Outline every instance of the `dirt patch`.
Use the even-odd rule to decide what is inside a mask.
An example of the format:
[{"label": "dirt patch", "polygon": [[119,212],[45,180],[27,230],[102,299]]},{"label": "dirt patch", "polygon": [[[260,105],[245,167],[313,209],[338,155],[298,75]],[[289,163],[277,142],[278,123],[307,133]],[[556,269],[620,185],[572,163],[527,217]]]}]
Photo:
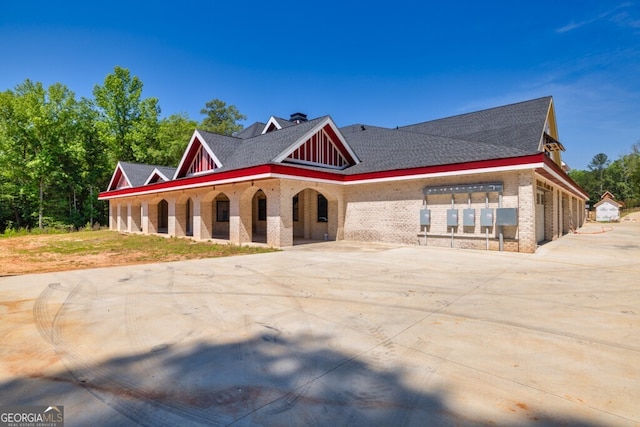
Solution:
[{"label": "dirt patch", "polygon": [[155,236],[130,235],[108,231],[96,231],[65,234],[41,235],[30,235],[6,238],[0,238],[0,277],[38,273],[141,264],[157,262],[167,262],[191,259],[236,255],[268,251],[266,248],[256,248],[236,247],[229,245],[217,245],[205,242],[197,242],[187,239],[172,239]]},{"label": "dirt patch", "polygon": [[30,244],[31,242],[22,242],[18,239],[8,239],[0,241],[0,276],[7,276],[49,272],[64,271],[82,269],[139,264],[142,262],[134,261],[136,254],[117,254],[103,253],[91,255],[82,255],[42,254],[35,260],[30,257],[17,253],[16,250],[20,250],[26,248],[20,243]]}]

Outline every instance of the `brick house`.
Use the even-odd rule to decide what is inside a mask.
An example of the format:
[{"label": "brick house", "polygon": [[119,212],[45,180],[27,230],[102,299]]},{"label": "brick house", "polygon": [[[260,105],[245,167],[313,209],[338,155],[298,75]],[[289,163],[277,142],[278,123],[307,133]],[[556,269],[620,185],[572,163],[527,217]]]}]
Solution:
[{"label": "brick house", "polygon": [[285,247],[304,240],[352,240],[528,252],[534,252],[540,242],[553,240],[584,224],[587,195],[564,171],[552,97],[547,97],[392,129],[363,124],[338,127],[329,115],[310,120],[298,112],[287,120],[273,116],[265,123],[256,123],[231,137],[195,130],[176,169],[119,162],[106,191],[100,194],[100,199],[109,201],[110,229],[129,232],[158,233],[202,239],[221,239],[237,245],[258,241],[276,247]]}]

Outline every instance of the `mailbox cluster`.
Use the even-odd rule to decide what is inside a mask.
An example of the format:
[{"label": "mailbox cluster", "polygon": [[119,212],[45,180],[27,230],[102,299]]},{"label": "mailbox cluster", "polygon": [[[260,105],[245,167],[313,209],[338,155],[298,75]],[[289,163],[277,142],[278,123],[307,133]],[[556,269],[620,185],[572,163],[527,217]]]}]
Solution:
[{"label": "mailbox cluster", "polygon": [[[505,226],[514,226],[518,225],[517,216],[517,208],[495,208],[495,225],[494,222],[494,208],[482,208],[480,211],[480,224],[482,227]],[[462,225],[465,227],[474,227],[476,223],[476,210],[471,208],[463,209],[463,218]],[[447,227],[459,227],[459,216],[458,209],[447,209]],[[431,209],[424,208],[420,210],[420,226],[431,226]]]}]

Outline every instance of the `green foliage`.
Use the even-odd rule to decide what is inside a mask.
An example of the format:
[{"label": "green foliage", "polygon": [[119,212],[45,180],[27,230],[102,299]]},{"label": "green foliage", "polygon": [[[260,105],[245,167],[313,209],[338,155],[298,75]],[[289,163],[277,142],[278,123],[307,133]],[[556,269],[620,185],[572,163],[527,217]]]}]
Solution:
[{"label": "green foliage", "polygon": [[93,91],[95,102],[101,113],[97,125],[99,135],[101,140],[106,143],[109,148],[111,164],[115,164],[119,161],[145,162],[147,157],[147,147],[152,145],[157,129],[158,116],[160,112],[157,98],[141,99],[143,83],[136,75],[132,77],[128,69],[116,66],[113,74],[108,74],[102,86],[96,85]]},{"label": "green foliage", "polygon": [[595,155],[588,166],[588,170],[571,170],[568,175],[581,186],[590,196],[590,201],[592,205],[599,201],[604,191],[609,191],[619,200],[625,203],[626,207],[640,206],[640,143],[632,145],[631,153],[622,156],[618,159],[611,162],[606,154],[602,153]]},{"label": "green foliage", "polygon": [[[113,73],[107,75],[102,85],[96,85],[93,91],[94,99],[76,99],[75,94],[59,82],[48,87],[28,79],[11,90],[0,92],[0,232],[11,233],[37,229],[43,232],[57,229],[66,230],[108,222],[108,203],[98,201],[99,192],[105,191],[118,160],[170,166],[177,166],[197,123],[184,114],[175,114],[159,121],[160,110],[157,98],[142,98],[143,82],[131,74],[128,69],[116,66]],[[243,128],[235,122],[246,118],[234,107],[217,100],[207,103],[205,127],[211,131],[227,135]]]},{"label": "green foliage", "polygon": [[234,105],[227,106],[226,103],[218,99],[213,99],[205,104],[206,108],[202,109],[200,113],[208,116],[200,123],[200,128],[209,132],[225,135],[230,135],[243,129],[243,125],[237,124],[237,121],[246,119],[246,116],[240,113]]},{"label": "green foliage", "polygon": [[197,126],[197,122],[188,118],[187,114],[174,114],[159,121],[158,131],[156,136],[157,144],[148,148],[148,163],[164,166],[177,166],[181,159],[187,144],[194,131]]}]

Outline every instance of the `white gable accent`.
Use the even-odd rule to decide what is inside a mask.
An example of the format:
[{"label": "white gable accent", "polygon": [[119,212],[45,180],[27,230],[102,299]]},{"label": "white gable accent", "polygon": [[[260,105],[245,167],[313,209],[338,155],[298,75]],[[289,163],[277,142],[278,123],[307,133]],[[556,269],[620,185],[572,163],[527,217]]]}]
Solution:
[{"label": "white gable accent", "polygon": [[[360,163],[355,153],[349,146],[329,116],[311,129],[293,144],[276,157],[273,161],[278,163],[286,162],[325,167],[335,169],[343,169],[348,166]],[[330,130],[337,140],[333,140],[326,128]]]},{"label": "white gable accent", "polygon": [[113,174],[109,184],[107,188],[110,190],[114,190],[124,188],[132,187],[131,183],[119,161]]},{"label": "white gable accent", "polygon": [[157,176],[157,177],[161,178],[165,182],[171,180],[167,176],[162,173],[159,169],[155,168],[154,170],[149,176],[143,185],[147,185],[152,182],[152,179]]},{"label": "white gable accent", "polygon": [[273,125],[278,130],[282,129],[282,127],[275,117],[271,116],[269,120],[266,124],[261,133],[262,134],[266,134]]},{"label": "white gable accent", "polygon": [[[173,178],[174,179],[191,175],[189,172],[198,153],[202,153],[204,149],[207,155],[213,162],[215,166],[213,169],[197,172],[200,173],[204,173],[209,172],[214,169],[222,167],[222,164],[207,144],[203,143],[204,139],[200,133],[196,130],[195,130],[177,168]],[[187,160],[190,164],[186,164]]]}]

